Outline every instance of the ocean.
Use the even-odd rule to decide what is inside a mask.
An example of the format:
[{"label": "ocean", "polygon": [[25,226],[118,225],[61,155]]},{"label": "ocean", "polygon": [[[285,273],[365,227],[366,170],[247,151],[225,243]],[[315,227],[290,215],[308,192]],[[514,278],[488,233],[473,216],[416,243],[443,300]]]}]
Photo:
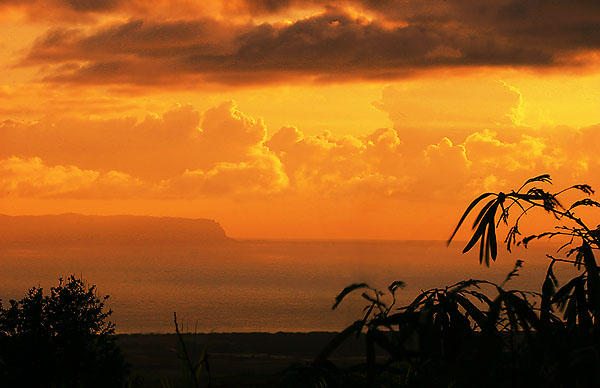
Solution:
[{"label": "ocean", "polygon": [[[442,287],[464,279],[484,279],[500,283],[512,269],[517,258],[526,260],[519,276],[506,287],[539,291],[548,262],[545,253],[553,253],[553,246],[546,243],[535,244],[528,249],[518,248],[511,254],[501,249],[498,260],[488,268],[479,264],[476,252],[461,253],[464,243],[454,242],[448,248],[443,241],[323,241],[239,240],[231,243],[188,246],[96,246],[80,247],[52,246],[0,248],[0,297],[6,306],[8,299],[21,299],[31,286],[41,286],[46,289],[57,284],[59,278],[74,274],[97,286],[99,295],[110,294],[108,305],[114,312],[111,317],[118,333],[174,333],[173,312],[177,312],[178,320],[186,332],[280,332],[339,331],[360,317],[366,301],[357,293],[347,298],[335,312],[331,309],[336,295],[345,287],[353,283],[365,282],[383,291],[392,281],[401,280],[408,285],[398,292],[398,305],[408,304],[422,290],[434,287]],[[564,279],[575,270],[566,264],[556,271],[560,279]]]}]

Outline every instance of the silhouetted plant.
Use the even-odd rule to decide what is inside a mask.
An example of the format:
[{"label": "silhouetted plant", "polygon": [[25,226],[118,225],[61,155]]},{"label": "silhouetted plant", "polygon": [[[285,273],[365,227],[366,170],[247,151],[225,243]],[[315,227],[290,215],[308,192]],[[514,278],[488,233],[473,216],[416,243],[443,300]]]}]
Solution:
[{"label": "silhouetted plant", "polygon": [[10,300],[7,308],[0,306],[0,382],[3,386],[16,387],[120,387],[128,373],[128,368],[115,343],[114,326],[108,319],[113,311],[105,309],[105,303],[109,296],[98,298],[94,284],[88,287],[83,281],[71,275],[67,280],[60,279],[58,286],[51,288],[49,295],[44,295],[42,288],[36,287],[30,289],[25,297],[20,301]]},{"label": "silhouetted plant", "polygon": [[208,359],[207,346],[205,345],[196,361],[192,361],[191,355],[188,351],[187,347],[182,334],[179,329],[176,313],[173,313],[174,319],[174,324],[179,343],[181,347],[182,360],[185,364],[186,375],[188,383],[192,386],[198,388],[200,387],[201,372],[206,371],[207,375],[207,388],[212,388],[210,366]]},{"label": "silhouetted plant", "polygon": [[[445,287],[422,291],[409,305],[397,308],[395,293],[404,283],[397,281],[389,286],[386,294],[363,283],[348,286],[337,296],[333,309],[349,294],[361,290],[363,298],[368,302],[363,316],[338,335],[315,359],[312,366],[313,370],[324,369],[332,352],[350,335],[364,336],[366,343],[365,363],[354,368],[361,371],[363,384],[369,386],[485,387],[587,387],[596,386],[596,366],[600,361],[600,276],[594,253],[600,248],[600,227],[592,229],[574,212],[582,207],[600,207],[600,203],[585,197],[565,207],[558,198],[567,191],[578,190],[587,195],[594,194],[589,185],[576,185],[552,194],[536,185],[540,183],[551,184],[550,176],[545,174],[528,180],[516,191],[483,194],[474,200],[465,211],[451,237],[449,243],[470,213],[485,199],[489,199],[481,208],[473,223],[473,234],[462,252],[468,252],[479,242],[479,262],[488,265],[497,258],[497,229],[501,223],[509,226],[505,242],[509,252],[512,245],[527,244],[536,239],[562,236],[568,239],[559,249],[566,257],[561,259],[547,254],[550,261],[540,292],[529,292],[507,288],[523,263],[520,259],[502,284],[470,279]],[[553,230],[521,238],[519,224],[525,215],[538,208],[552,215],[560,224]],[[573,265],[581,272],[560,288],[554,273],[554,265],[566,263]],[[517,216],[512,223],[510,217],[515,211]],[[377,348],[385,357],[377,357]]]},{"label": "silhouetted plant", "polygon": [[[211,388],[212,382],[211,373],[207,350],[207,345],[204,345],[195,362],[189,351],[183,335],[180,331],[176,312],[173,313],[175,331],[177,336],[180,353],[180,358],[183,364],[184,380],[187,387],[194,388],[199,388],[201,385],[202,375],[205,371],[207,380],[207,387]],[[164,378],[160,380],[162,388],[174,388],[175,384],[171,378]]]}]

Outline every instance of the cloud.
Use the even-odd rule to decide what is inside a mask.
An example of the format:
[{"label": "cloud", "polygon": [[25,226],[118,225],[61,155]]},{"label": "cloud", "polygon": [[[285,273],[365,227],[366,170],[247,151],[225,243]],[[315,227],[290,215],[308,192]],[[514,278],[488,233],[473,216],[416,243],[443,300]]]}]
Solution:
[{"label": "cloud", "polygon": [[132,118],[108,120],[63,119],[56,122],[45,121],[28,124],[8,120],[0,125],[0,142],[5,145],[0,152],[0,157],[3,161],[3,195],[43,196],[82,195],[88,190],[90,196],[98,195],[107,187],[122,186],[122,190],[117,190],[107,196],[132,196],[150,197],[177,196],[181,197],[260,192],[274,193],[286,188],[287,179],[280,162],[263,144],[266,137],[266,128],[263,122],[239,111],[233,101],[227,101],[201,114],[190,106],[178,107],[159,116],[149,115],[139,122]]},{"label": "cloud", "polygon": [[[84,1],[72,0],[47,0],[46,3],[52,8],[64,8],[79,12],[86,12],[107,11],[115,8],[122,1],[116,0],[88,0]],[[34,0],[0,0],[0,6],[5,7],[31,7],[39,5],[42,1]]]},{"label": "cloud", "polygon": [[[495,126],[494,130],[464,128],[462,134],[444,138],[432,131],[426,137],[403,129],[401,120],[395,129],[383,128],[362,136],[335,136],[327,132],[317,136],[307,136],[295,127],[282,127],[265,144],[281,161],[290,182],[288,191],[313,197],[378,199],[384,201],[404,200],[423,201],[465,201],[485,190],[506,190],[509,185],[520,182],[534,175],[549,172],[560,182],[582,181],[596,184],[600,165],[594,146],[600,130],[598,126],[582,128],[558,127],[533,128],[514,125],[507,117],[504,124]],[[423,122],[420,129],[427,131],[427,122]]]},{"label": "cloud", "polygon": [[221,195],[225,194],[249,196],[274,194],[285,190],[288,185],[288,177],[283,171],[282,165],[278,158],[265,152],[259,152],[251,161],[238,163],[224,162],[217,163],[215,167],[207,171],[201,170],[186,170],[182,175],[161,183],[160,191],[166,195],[172,194],[190,196]]},{"label": "cloud", "polygon": [[450,139],[445,136],[439,143],[427,146],[424,152],[427,165],[435,167],[435,173],[441,176],[458,175],[463,175],[471,166],[472,162],[468,159],[465,145],[454,145]]},{"label": "cloud", "polygon": [[132,117],[104,120],[66,118],[28,123],[9,121],[0,124],[0,142],[4,145],[0,150],[0,159],[15,155],[23,157],[39,157],[52,164],[71,164],[87,169],[113,169],[149,179],[165,179],[189,169],[210,168],[218,162],[240,162],[248,160],[248,155],[255,154],[255,148],[260,146],[266,135],[265,124],[259,119],[255,119],[240,112],[232,101],[228,101],[201,114],[189,105],[176,107],[160,116],[148,115],[139,122]]},{"label": "cloud", "polygon": [[[451,134],[457,129],[474,131],[490,125],[508,126],[514,123],[506,113],[512,112],[519,103],[519,94],[514,90],[507,87],[500,81],[486,79],[482,77],[464,78],[455,79],[448,77],[444,79],[428,79],[402,83],[401,87],[389,85],[383,88],[381,100],[375,103],[376,107],[389,115],[389,119],[403,128],[436,128],[436,134],[443,128],[445,135]],[[427,139],[431,141],[438,139]]]},{"label": "cloud", "polygon": [[[581,67],[582,54],[600,49],[598,12],[592,12],[595,6],[587,2],[579,2],[573,5],[560,1],[548,6],[534,0],[527,5],[506,0],[485,8],[463,0],[455,0],[437,9],[424,9],[414,1],[364,2],[359,6],[376,13],[373,17],[343,8],[327,5],[322,12],[287,23],[267,22],[261,24],[228,22],[208,17],[196,20],[172,20],[138,19],[90,31],[82,28],[54,28],[36,41],[22,62],[22,66],[47,65],[43,81],[62,83],[154,85],[167,84],[182,87],[201,84],[245,84],[268,83],[300,78],[319,81],[340,81],[362,79],[389,79],[400,78],[435,69],[491,66],[541,68]],[[286,9],[293,6],[294,2],[263,3],[262,9]],[[256,8],[258,3],[251,2],[249,8]]]},{"label": "cloud", "polygon": [[454,201],[465,201],[483,190],[504,190],[508,184],[523,181],[533,175],[550,172],[557,178],[570,183],[574,180],[595,184],[600,173],[600,164],[595,147],[599,142],[600,126],[579,128],[559,127],[532,128],[515,126],[510,120],[491,129],[466,129],[461,136],[422,136],[402,127],[402,122],[397,122],[395,128],[380,128],[361,136],[335,135],[327,131],[319,135],[308,135],[293,126],[283,126],[269,137],[263,120],[240,111],[234,102],[226,101],[201,113],[190,106],[179,106],[160,115],[149,115],[141,121],[130,118],[107,120],[62,119],[58,120],[44,119],[34,123],[7,121],[0,125],[0,196],[22,197],[121,198],[189,198],[222,197],[244,199],[286,198],[290,200],[349,201],[447,201],[450,193]]},{"label": "cloud", "polygon": [[236,29],[230,24],[210,19],[205,19],[190,21],[178,21],[154,22],[138,19],[101,29],[90,35],[86,35],[81,28],[57,28],[51,29],[43,36],[37,39],[25,60],[26,64],[53,62],[65,62],[79,60],[95,60],[101,62],[124,56],[134,56],[150,60],[154,58],[186,56],[192,51],[198,55],[220,55],[229,51],[228,47],[222,45],[223,41],[230,41],[235,35]]},{"label": "cloud", "polygon": [[[524,125],[523,108],[527,106],[529,100],[516,89],[499,80],[491,83],[479,78],[464,81],[458,89],[455,82],[437,81],[433,83],[426,81],[403,82],[401,87],[388,87],[384,89],[381,101],[376,104],[382,111],[388,113],[398,137],[402,142],[398,148],[402,153],[403,169],[408,178],[403,198],[427,198],[443,201],[467,201],[483,191],[496,190],[506,190],[532,176],[549,172],[559,184],[571,184],[575,182],[586,182],[598,187],[600,159],[596,158],[593,144],[598,144],[599,126],[576,127],[547,125],[536,127]],[[497,102],[492,106],[481,103],[489,99]]]},{"label": "cloud", "polygon": [[465,142],[465,147],[468,153],[468,157],[480,170],[497,171],[503,169],[507,171],[524,170],[548,169],[553,170],[559,166],[560,161],[550,155],[545,154],[547,146],[544,139],[524,134],[518,141],[514,142],[503,141],[498,138],[495,132],[488,130],[484,130],[480,132],[476,132],[468,136]]},{"label": "cloud", "polygon": [[[95,23],[103,17],[110,16],[124,18],[138,17],[142,16],[150,18],[185,18],[191,15],[217,14],[221,15],[225,7],[220,0],[191,1],[187,0],[157,0],[150,2],[143,0],[0,0],[0,11],[21,11],[32,21],[56,21],[76,24],[87,23]],[[9,16],[12,12],[6,12]],[[40,12],[41,8],[45,12]]]},{"label": "cloud", "polygon": [[[26,173],[6,175],[5,187],[20,187],[19,195],[41,195],[46,192],[56,196],[100,192],[98,184],[109,179],[114,185],[123,184],[124,190],[115,190],[113,195],[148,197],[190,197],[228,195],[239,196],[276,194],[330,196],[338,194],[357,195],[379,193],[394,195],[404,190],[405,176],[401,170],[402,158],[399,148],[402,143],[393,129],[378,129],[365,136],[333,136],[329,131],[317,136],[306,136],[295,127],[283,127],[267,140],[267,130],[263,121],[239,111],[233,101],[227,101],[202,113],[189,106],[178,107],[159,116],[150,115],[138,122],[132,118],[103,120],[66,119],[28,124],[8,121],[1,125],[0,140],[5,146],[0,152],[0,157],[30,168],[37,173]],[[52,173],[63,170],[68,178],[58,179],[51,189],[48,178]],[[39,191],[24,189],[27,181],[33,187],[40,186]]]},{"label": "cloud", "polygon": [[265,125],[262,119],[256,119],[243,113],[237,109],[234,101],[227,101],[217,107],[210,109],[204,114],[201,126],[201,139],[205,144],[210,145],[209,149],[218,154],[214,157],[224,157],[228,160],[235,160],[237,155],[246,155],[250,152],[255,152],[257,148],[264,142],[267,134]]},{"label": "cloud", "polygon": [[119,171],[110,171],[103,173],[93,170],[83,170],[73,165],[56,165],[52,166],[46,165],[39,157],[29,158],[11,157],[0,161],[0,197],[31,197],[38,198],[67,197],[71,198],[86,197],[105,198],[124,197],[138,194],[144,184],[139,180]]},{"label": "cloud", "polygon": [[290,185],[300,192],[329,196],[342,194],[377,193],[385,195],[392,195],[405,190],[404,184],[406,171],[402,171],[402,155],[399,149],[401,142],[393,129],[379,129],[365,136],[350,136],[334,137],[329,131],[317,136],[306,136],[295,127],[283,127],[264,144],[279,157],[290,180]]}]

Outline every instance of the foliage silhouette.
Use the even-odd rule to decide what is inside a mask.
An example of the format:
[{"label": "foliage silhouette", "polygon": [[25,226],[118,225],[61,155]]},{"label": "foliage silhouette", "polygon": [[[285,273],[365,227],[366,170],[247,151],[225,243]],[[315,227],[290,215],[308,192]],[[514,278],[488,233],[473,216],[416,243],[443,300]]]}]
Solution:
[{"label": "foliage silhouette", "polygon": [[[594,194],[590,185],[575,185],[554,193],[544,190],[538,184],[551,184],[550,176],[545,174],[527,180],[517,191],[481,194],[468,206],[448,242],[452,240],[470,213],[486,199],[472,225],[473,233],[462,252],[468,252],[479,242],[479,262],[488,265],[497,259],[497,229],[502,223],[509,228],[504,243],[510,252],[512,245],[529,244],[533,239],[563,237],[567,240],[559,249],[564,259],[548,255],[549,263],[540,292],[528,292],[510,288],[510,280],[516,276],[523,263],[520,259],[502,284],[470,279],[445,287],[422,291],[409,305],[397,308],[395,293],[404,284],[396,281],[388,287],[387,294],[362,283],[348,286],[336,298],[333,310],[350,294],[360,290],[367,303],[363,317],[342,331],[303,371],[312,375],[313,386],[358,386],[453,387],[587,387],[598,386],[596,367],[600,361],[600,276],[594,252],[600,250],[600,227],[591,229],[575,212],[584,207],[600,207],[600,203],[588,198],[578,199],[568,206],[563,205],[559,197],[569,191],[579,191],[586,195]],[[363,336],[366,343],[365,362],[350,369],[337,371],[336,377],[331,377],[332,367],[328,359],[339,344],[352,335]],[[542,209],[560,223],[553,230],[522,237],[518,226],[523,217],[536,209]],[[573,264],[580,272],[560,287],[554,273],[554,266],[560,264]]]},{"label": "foliage silhouette", "polygon": [[71,275],[67,280],[60,279],[58,286],[51,288],[49,295],[44,295],[42,288],[36,287],[30,289],[25,297],[19,301],[10,300],[7,309],[0,304],[0,382],[6,386],[19,387],[121,387],[128,373],[128,368],[115,342],[114,325],[108,319],[113,312],[105,309],[105,303],[109,296],[98,297],[95,286],[88,286],[81,280]]},{"label": "foliage silhouette", "polygon": [[[176,312],[173,313],[175,331],[177,336],[179,346],[181,353],[180,358],[183,363],[184,376],[185,380],[185,385],[191,388],[199,388],[201,384],[200,382],[203,372],[205,372],[207,376],[207,387],[212,388],[212,382],[211,373],[207,350],[207,345],[204,345],[196,361],[194,362],[187,345],[184,339],[184,335],[180,331]],[[163,378],[161,381],[162,388],[170,388],[176,386],[170,378]]]}]

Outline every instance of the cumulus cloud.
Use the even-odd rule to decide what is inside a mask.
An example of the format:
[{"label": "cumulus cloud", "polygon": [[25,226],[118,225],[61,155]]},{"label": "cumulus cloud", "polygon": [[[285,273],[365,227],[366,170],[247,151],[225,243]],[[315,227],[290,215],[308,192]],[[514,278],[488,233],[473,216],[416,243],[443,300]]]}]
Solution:
[{"label": "cumulus cloud", "polygon": [[261,118],[256,119],[243,113],[237,109],[234,101],[227,101],[216,107],[205,112],[201,126],[201,141],[207,145],[209,149],[217,154],[213,158],[223,157],[227,160],[233,160],[238,159],[238,156],[245,156],[249,153],[256,153],[264,141],[267,134],[265,124]]},{"label": "cumulus cloud", "polygon": [[226,101],[202,113],[189,106],[177,107],[161,115],[150,115],[140,121],[130,118],[111,120],[51,120],[28,124],[6,121],[0,128],[0,195],[26,197],[99,197],[144,198],[252,197],[269,198],[282,195],[287,198],[396,200],[447,200],[449,194],[457,200],[467,200],[483,190],[506,189],[505,185],[524,180],[532,175],[548,172],[568,182],[575,180],[595,184],[600,173],[600,164],[595,147],[599,140],[600,126],[592,126],[579,129],[564,127],[529,128],[508,124],[490,129],[467,130],[462,136],[432,137],[426,142],[397,123],[396,128],[381,128],[360,136],[337,136],[327,131],[319,135],[308,135],[293,126],[283,126],[269,137],[263,121],[239,110],[234,102]]},{"label": "cumulus cloud", "polygon": [[[0,142],[5,145],[0,151],[0,159],[3,159],[3,195],[72,195],[89,189],[91,194],[103,192],[101,187],[123,186],[123,190],[114,191],[112,195],[152,197],[171,196],[189,196],[262,192],[272,193],[283,190],[287,184],[287,178],[277,157],[264,146],[266,128],[263,122],[239,111],[233,101],[227,101],[201,114],[190,106],[178,107],[159,116],[149,115],[139,122],[132,118],[105,120],[62,119],[56,122],[45,121],[28,124],[10,121],[0,124]],[[136,192],[129,192],[134,187]]]},{"label": "cumulus cloud", "polygon": [[444,176],[463,176],[469,169],[473,162],[468,159],[467,155],[466,146],[461,144],[455,145],[453,143],[449,138],[445,137],[437,143],[427,146],[424,152],[425,159],[427,167],[434,167],[435,174],[438,175],[440,179]]},{"label": "cumulus cloud", "polygon": [[167,181],[161,182],[160,192],[166,195],[172,194],[179,195],[183,193],[187,196],[210,195],[261,195],[278,193],[286,189],[288,185],[288,177],[283,171],[282,165],[278,158],[265,152],[261,152],[248,162],[233,163],[229,162],[221,162],[208,171],[200,170],[187,170],[181,175]]},{"label": "cumulus cloud", "polygon": [[[21,63],[25,66],[49,65],[43,79],[49,82],[74,83],[154,85],[167,83],[181,86],[200,83],[243,84],[277,82],[285,79],[302,77],[313,80],[390,79],[409,76],[430,69],[482,66],[521,66],[533,68],[549,68],[567,66],[579,67],[587,62],[580,54],[600,49],[598,6],[584,0],[573,4],[562,1],[552,3],[505,0],[485,7],[463,0],[448,1],[435,6],[422,7],[421,2],[403,0],[384,2],[344,2],[375,13],[373,17],[321,2],[325,11],[287,23],[233,23],[206,17],[196,20],[173,20],[139,19],[86,32],[83,28],[62,27],[51,30],[37,40]],[[249,2],[250,9],[279,10],[294,7],[295,2]]]},{"label": "cumulus cloud", "polygon": [[600,160],[595,157],[594,142],[600,131],[598,126],[578,129],[566,127],[532,128],[511,126],[509,121],[504,125],[492,129],[469,130],[459,136],[434,138],[434,133],[429,134],[432,139],[424,143],[422,137],[403,130],[400,122],[397,129],[379,129],[362,136],[334,136],[327,132],[317,136],[307,136],[295,127],[282,127],[265,144],[281,161],[290,181],[290,190],[299,193],[336,198],[368,194],[368,198],[391,199],[398,198],[416,200],[448,200],[449,196],[458,201],[465,201],[484,190],[506,190],[508,185],[523,181],[533,175],[549,172],[564,182],[582,181],[596,183]]},{"label": "cumulus cloud", "polygon": [[39,198],[58,197],[99,197],[106,198],[121,197],[139,194],[144,183],[139,180],[119,171],[110,171],[103,173],[93,170],[83,170],[73,165],[56,165],[50,166],[46,164],[38,157],[28,158],[11,157],[0,161],[0,196],[17,197],[35,197]]},{"label": "cumulus cloud", "polygon": [[247,161],[248,155],[256,153],[255,148],[260,146],[266,134],[266,128],[262,120],[245,115],[237,109],[233,102],[228,101],[201,114],[190,105],[177,107],[160,115],[148,115],[140,122],[131,117],[107,120],[99,120],[64,118],[56,121],[46,120],[30,123],[22,123],[11,121],[0,123],[0,143],[4,144],[0,151],[0,159],[14,155],[28,157],[39,157],[52,164],[71,164],[87,169],[113,169],[149,179],[165,179],[188,169],[211,168],[216,162],[238,162]]},{"label": "cumulus cloud", "polygon": [[406,172],[402,168],[402,155],[398,146],[402,143],[393,129],[379,129],[365,136],[348,136],[334,137],[329,131],[317,136],[306,136],[295,127],[283,127],[266,142],[266,146],[280,158],[290,179],[290,185],[297,191],[319,195],[358,194],[367,192],[388,195],[393,195],[406,189]]},{"label": "cumulus cloud", "polygon": [[[446,136],[451,135],[457,129],[474,131],[490,125],[509,126],[514,123],[507,114],[514,111],[519,103],[519,93],[501,81],[483,79],[483,77],[461,78],[458,83],[456,79],[448,78],[442,79],[436,78],[402,83],[401,87],[392,85],[384,86],[381,99],[375,103],[376,107],[389,115],[390,119],[400,127],[405,128],[436,128],[436,135],[442,127]],[[427,139],[427,141],[433,141],[438,139]]]}]

